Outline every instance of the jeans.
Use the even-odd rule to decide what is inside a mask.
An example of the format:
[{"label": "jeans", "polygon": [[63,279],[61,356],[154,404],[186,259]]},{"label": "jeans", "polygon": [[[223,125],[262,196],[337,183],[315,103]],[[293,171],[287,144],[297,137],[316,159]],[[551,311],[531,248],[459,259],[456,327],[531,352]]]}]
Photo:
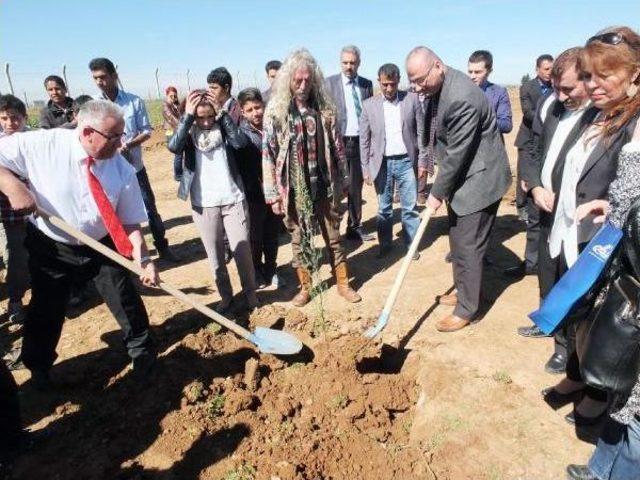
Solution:
[{"label": "jeans", "polygon": [[165,249],[168,245],[168,242],[165,237],[165,228],[162,220],[156,208],[155,199],[145,167],[143,169],[136,173],[148,219],[149,226],[154,240],[154,245],[158,251]]},{"label": "jeans", "polygon": [[598,442],[596,449],[592,455],[588,465],[592,473],[600,480],[637,480],[640,476],[640,419],[637,415],[629,425],[622,425],[609,417]]},{"label": "jeans", "polygon": [[416,205],[417,199],[417,186],[413,163],[409,157],[383,161],[380,170],[375,180],[375,184],[378,200],[377,226],[378,238],[380,246],[389,246],[392,240],[394,182],[400,197],[404,244],[408,247],[416,234],[420,221]]}]

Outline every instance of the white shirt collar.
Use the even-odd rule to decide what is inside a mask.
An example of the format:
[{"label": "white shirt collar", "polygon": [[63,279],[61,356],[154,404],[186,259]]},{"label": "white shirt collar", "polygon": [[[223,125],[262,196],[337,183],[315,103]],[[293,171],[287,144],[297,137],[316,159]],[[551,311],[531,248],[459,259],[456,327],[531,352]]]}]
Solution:
[{"label": "white shirt collar", "polygon": [[80,136],[80,130],[76,127],[71,148],[72,158],[79,163],[86,159],[89,155],[85,150],[80,141],[79,134]]},{"label": "white shirt collar", "polygon": [[[343,83],[345,86],[351,84],[352,80],[347,77],[344,73],[341,73]],[[353,83],[354,81],[357,86],[358,84],[358,78],[357,74],[355,78],[354,76]]]}]

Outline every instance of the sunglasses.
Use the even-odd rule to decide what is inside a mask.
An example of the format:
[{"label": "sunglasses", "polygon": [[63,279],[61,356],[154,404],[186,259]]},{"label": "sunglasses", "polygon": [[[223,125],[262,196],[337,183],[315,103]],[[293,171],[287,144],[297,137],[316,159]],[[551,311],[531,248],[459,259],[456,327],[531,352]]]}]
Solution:
[{"label": "sunglasses", "polygon": [[621,43],[627,43],[625,38],[620,34],[616,32],[610,32],[602,34],[593,36],[587,41],[587,45],[597,41],[609,45],[614,45],[612,46],[618,45]]},{"label": "sunglasses", "polygon": [[116,140],[124,140],[125,136],[124,132],[119,134],[111,135],[107,135],[104,133],[94,128],[90,128],[92,130],[100,135],[104,138],[109,142],[112,142]]}]

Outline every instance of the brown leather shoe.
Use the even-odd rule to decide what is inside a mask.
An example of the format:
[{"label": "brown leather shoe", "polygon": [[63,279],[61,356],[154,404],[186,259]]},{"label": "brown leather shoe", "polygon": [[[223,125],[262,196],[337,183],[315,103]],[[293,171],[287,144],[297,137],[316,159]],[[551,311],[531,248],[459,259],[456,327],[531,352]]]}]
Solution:
[{"label": "brown leather shoe", "polygon": [[311,287],[311,276],[308,270],[299,266],[296,271],[300,284],[300,291],[294,297],[291,301],[292,304],[297,307],[302,307],[311,301],[311,297],[310,293]]},{"label": "brown leather shoe", "polygon": [[349,286],[348,279],[349,279],[347,267],[345,262],[342,262],[335,267],[334,272],[337,288],[338,294],[346,300],[351,303],[356,303],[362,301],[361,296],[357,293]]},{"label": "brown leather shoe", "polygon": [[446,295],[441,295],[437,297],[437,300],[440,305],[453,306],[457,305],[458,297],[457,299],[457,294],[458,293],[454,292],[453,293]]},{"label": "brown leather shoe", "polygon": [[451,332],[459,330],[469,325],[470,321],[452,314],[451,314],[438,321],[436,324],[436,329],[441,332]]}]

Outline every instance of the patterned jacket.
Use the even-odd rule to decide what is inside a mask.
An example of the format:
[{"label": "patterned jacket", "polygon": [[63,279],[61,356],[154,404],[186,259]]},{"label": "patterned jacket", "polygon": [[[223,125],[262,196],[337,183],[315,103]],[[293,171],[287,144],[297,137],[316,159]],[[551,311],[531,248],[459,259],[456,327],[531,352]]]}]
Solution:
[{"label": "patterned jacket", "polygon": [[[275,118],[266,118],[262,149],[263,188],[266,204],[272,204],[282,200],[283,211],[288,213],[289,187],[289,165],[291,150],[291,137],[288,125],[282,125]],[[336,117],[332,112],[321,112],[323,127],[325,154],[331,187],[333,204],[337,207],[347,192],[350,181],[344,148],[341,137],[337,130]]]}]

